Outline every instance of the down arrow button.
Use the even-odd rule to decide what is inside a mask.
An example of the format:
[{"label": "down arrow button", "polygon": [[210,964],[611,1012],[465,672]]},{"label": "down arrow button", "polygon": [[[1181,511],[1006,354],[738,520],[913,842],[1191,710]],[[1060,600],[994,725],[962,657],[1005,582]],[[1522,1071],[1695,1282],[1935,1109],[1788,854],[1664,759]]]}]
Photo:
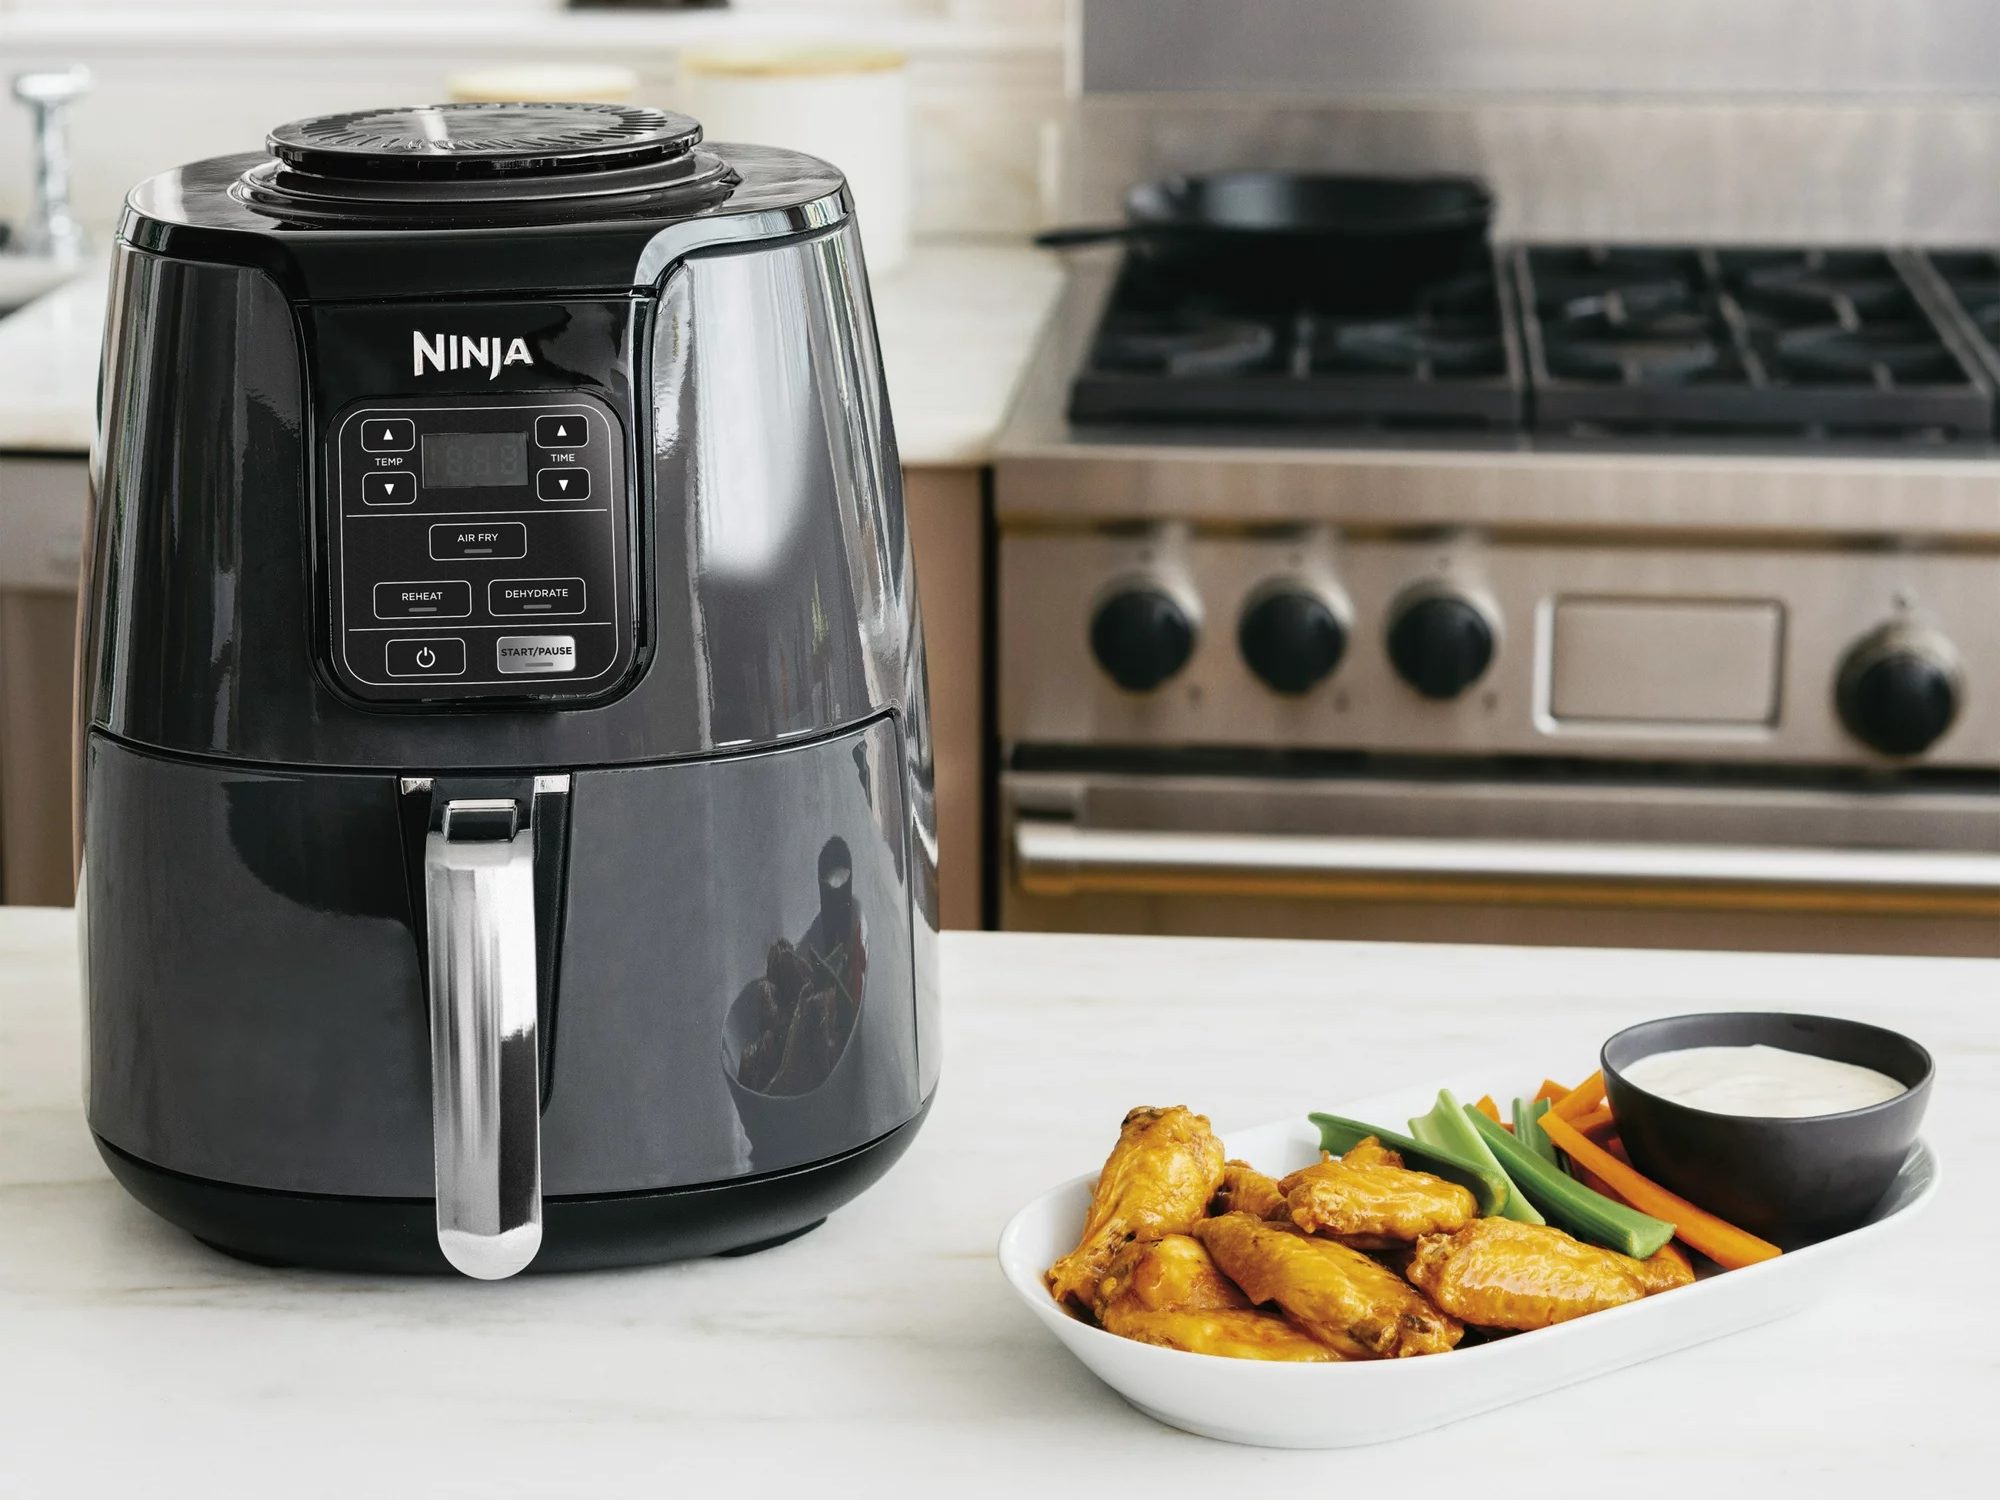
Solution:
[{"label": "down arrow button", "polygon": [[541,467],[537,474],[537,495],[543,501],[580,501],[590,499],[590,477],[587,470],[578,466]]}]

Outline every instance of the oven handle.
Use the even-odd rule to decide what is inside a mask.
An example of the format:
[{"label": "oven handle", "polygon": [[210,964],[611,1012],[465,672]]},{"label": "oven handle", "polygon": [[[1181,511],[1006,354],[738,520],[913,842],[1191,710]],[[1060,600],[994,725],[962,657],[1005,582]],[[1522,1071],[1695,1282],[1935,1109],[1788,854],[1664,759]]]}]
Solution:
[{"label": "oven handle", "polygon": [[2000,854],[1485,839],[1395,838],[1096,829],[1059,821],[1020,819],[1013,834],[1014,877],[1024,894],[1055,897],[1101,894],[1443,901],[1482,899],[1529,904],[1730,907],[1951,915],[2000,915]]}]

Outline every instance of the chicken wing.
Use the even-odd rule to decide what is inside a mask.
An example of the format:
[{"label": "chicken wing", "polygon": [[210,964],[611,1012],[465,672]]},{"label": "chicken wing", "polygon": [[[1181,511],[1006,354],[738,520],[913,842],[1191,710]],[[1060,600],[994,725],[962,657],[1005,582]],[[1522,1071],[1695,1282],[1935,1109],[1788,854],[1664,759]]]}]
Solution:
[{"label": "chicken wing", "polygon": [[1255,1303],[1274,1302],[1301,1328],[1339,1355],[1356,1358],[1409,1356],[1447,1351],[1463,1337],[1462,1325],[1442,1313],[1394,1273],[1363,1254],[1340,1244],[1315,1238],[1290,1225],[1257,1220],[1242,1212],[1198,1222],[1193,1231],[1222,1271]]},{"label": "chicken wing", "polygon": [[1560,1229],[1495,1218],[1477,1219],[1452,1233],[1427,1236],[1419,1241],[1406,1273],[1439,1307],[1464,1321],[1488,1327],[1528,1330],[1549,1326],[1691,1282],[1693,1276],[1684,1263],[1665,1252],[1643,1261],[1579,1241]]},{"label": "chicken wing", "polygon": [[1137,1108],[1129,1112],[1094,1189],[1083,1233],[1076,1248],[1051,1266],[1046,1279],[1057,1301],[1075,1300],[1090,1305],[1100,1279],[1121,1247],[1134,1240],[1156,1240],[1168,1234],[1185,1233],[1203,1216],[1223,1177],[1223,1148],[1206,1119],[1181,1106],[1166,1108]]},{"label": "chicken wing", "polygon": [[1257,1218],[1270,1217],[1285,1205],[1285,1195],[1280,1191],[1277,1181],[1240,1160],[1232,1160],[1225,1163],[1222,1185],[1212,1205],[1212,1212],[1217,1215],[1233,1212],[1246,1212]]},{"label": "chicken wing", "polygon": [[1251,1308],[1184,1311],[1156,1311],[1133,1307],[1114,1308],[1103,1321],[1105,1329],[1128,1339],[1199,1354],[1280,1362],[1334,1362],[1343,1358],[1337,1351],[1313,1338],[1277,1313]]},{"label": "chicken wing", "polygon": [[1122,1304],[1153,1311],[1249,1308],[1249,1301],[1234,1284],[1219,1272],[1204,1245],[1187,1234],[1171,1234],[1154,1241],[1134,1241],[1117,1252],[1097,1285],[1093,1306],[1100,1316],[1110,1307]]},{"label": "chicken wing", "polygon": [[1119,1251],[1098,1284],[1097,1312],[1100,1324],[1110,1332],[1139,1341],[1196,1353],[1277,1361],[1314,1362],[1334,1359],[1338,1356],[1273,1312],[1252,1308],[1239,1289],[1217,1270],[1206,1250],[1196,1239],[1183,1235],[1170,1235],[1153,1242],[1134,1241]]},{"label": "chicken wing", "polygon": [[1291,1174],[1280,1182],[1292,1222],[1309,1233],[1321,1233],[1357,1248],[1379,1248],[1414,1241],[1423,1234],[1456,1230],[1474,1217],[1478,1204],[1469,1189],[1431,1174],[1406,1168],[1398,1154],[1385,1148],[1371,1135],[1355,1145],[1343,1158],[1325,1154],[1321,1162]]}]

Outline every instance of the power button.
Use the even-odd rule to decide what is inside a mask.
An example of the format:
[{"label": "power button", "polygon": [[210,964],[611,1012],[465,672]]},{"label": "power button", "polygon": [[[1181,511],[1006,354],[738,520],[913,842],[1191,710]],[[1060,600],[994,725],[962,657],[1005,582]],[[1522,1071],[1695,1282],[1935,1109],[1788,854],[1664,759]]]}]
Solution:
[{"label": "power button", "polygon": [[392,677],[444,678],[462,676],[466,667],[466,647],[462,638],[392,638],[386,643],[385,670]]}]

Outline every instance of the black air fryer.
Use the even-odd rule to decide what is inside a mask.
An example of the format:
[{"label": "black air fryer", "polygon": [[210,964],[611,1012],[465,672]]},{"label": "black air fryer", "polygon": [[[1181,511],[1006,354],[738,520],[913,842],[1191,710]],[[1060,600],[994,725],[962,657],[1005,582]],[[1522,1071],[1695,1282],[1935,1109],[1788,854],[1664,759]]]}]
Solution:
[{"label": "black air fryer", "polygon": [[145,1205],[225,1251],[260,1261],[500,1276],[739,1250],[798,1234],[879,1177],[910,1144],[937,1079],[934,820],[922,644],[897,465],[858,239],[841,175],[809,156],[701,142],[693,120],[650,110],[584,105],[465,105],[354,113],[282,126],[262,154],[203,161],[145,182],[128,199],[114,265],[78,706],[89,1122],[111,1171]]}]

